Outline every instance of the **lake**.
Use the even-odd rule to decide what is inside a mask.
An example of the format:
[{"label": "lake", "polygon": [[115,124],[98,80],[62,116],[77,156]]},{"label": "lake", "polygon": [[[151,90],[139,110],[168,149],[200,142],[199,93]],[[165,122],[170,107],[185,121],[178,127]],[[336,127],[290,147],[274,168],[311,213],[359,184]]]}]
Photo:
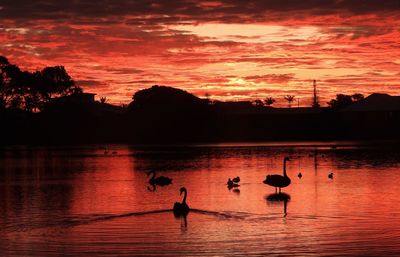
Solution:
[{"label": "lake", "polygon": [[[0,148],[0,256],[245,256],[400,256],[400,204],[398,197],[400,178],[400,147],[380,147],[357,145],[350,143],[297,143],[261,144],[230,144],[187,146],[161,146],[145,147],[124,145],[52,147],[31,147],[17,146]],[[291,180],[291,185],[282,189],[283,198],[274,196],[275,189],[262,183],[267,174],[282,174],[284,156],[291,158],[287,163],[287,173]],[[172,211],[173,204],[182,199],[179,190],[183,186],[188,189],[187,201],[191,209],[187,217],[176,218]],[[145,172],[155,170],[158,175],[173,178],[172,185],[153,187],[147,183],[150,177]],[[229,190],[226,185],[227,179],[240,176],[240,187]],[[297,175],[300,171],[303,176],[300,180]],[[332,171],[333,179],[327,177]]]}]

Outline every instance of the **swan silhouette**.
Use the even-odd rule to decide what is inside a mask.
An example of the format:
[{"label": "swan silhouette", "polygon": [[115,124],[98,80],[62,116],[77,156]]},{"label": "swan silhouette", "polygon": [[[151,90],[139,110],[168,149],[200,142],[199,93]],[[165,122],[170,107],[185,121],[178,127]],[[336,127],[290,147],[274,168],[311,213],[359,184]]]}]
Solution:
[{"label": "swan silhouette", "polygon": [[162,176],[156,177],[156,172],[153,170],[147,173],[148,176],[152,174],[153,174],[151,178],[148,180],[149,184],[153,185],[157,185],[161,186],[168,185],[172,183],[172,179],[168,177]]},{"label": "swan silhouette", "polygon": [[328,176],[329,179],[333,179],[333,173],[330,173]]},{"label": "swan silhouette", "polygon": [[264,179],[263,183],[274,187],[276,192],[278,187],[279,189],[279,193],[281,192],[281,188],[289,186],[291,182],[290,178],[287,176],[286,171],[286,163],[289,159],[289,157],[285,157],[284,159],[283,170],[283,175],[284,176],[275,174],[273,175],[267,175],[265,181]]},{"label": "swan silhouette", "polygon": [[301,180],[302,176],[302,173],[300,172],[299,171],[298,176]]},{"label": "swan silhouette", "polygon": [[185,187],[181,187],[180,190],[180,194],[181,196],[183,192],[184,194],[184,195],[183,199],[181,203],[177,202],[176,201],[174,205],[173,208],[174,215],[179,217],[180,216],[185,216],[187,215],[189,211],[189,207],[186,202],[187,194],[187,190]]}]

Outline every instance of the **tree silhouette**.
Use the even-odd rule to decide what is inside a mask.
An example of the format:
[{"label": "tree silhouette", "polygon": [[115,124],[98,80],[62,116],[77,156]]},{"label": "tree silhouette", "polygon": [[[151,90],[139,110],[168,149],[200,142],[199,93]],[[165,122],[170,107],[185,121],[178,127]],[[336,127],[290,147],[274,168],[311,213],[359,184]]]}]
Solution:
[{"label": "tree silhouette", "polygon": [[100,103],[103,104],[105,104],[107,101],[107,97],[101,97],[100,99]]},{"label": "tree silhouette", "polygon": [[265,105],[270,106],[276,102],[276,100],[272,97],[266,97],[266,99],[264,101]]},{"label": "tree silhouette", "polygon": [[287,101],[288,101],[289,108],[291,108],[291,103],[295,100],[295,96],[293,95],[287,95],[283,98]]},{"label": "tree silhouette", "polygon": [[78,93],[82,93],[82,89],[79,88],[68,74],[63,66],[46,67],[41,71],[32,72],[26,71],[21,71],[19,67],[10,63],[6,57],[0,55],[0,108],[19,108],[31,112],[36,111],[40,111],[46,103],[54,97],[58,97]]},{"label": "tree silhouette", "polygon": [[332,108],[337,109],[339,109],[348,106],[354,102],[360,101],[360,100],[364,99],[364,96],[362,94],[358,93],[352,95],[338,94],[336,95],[336,99],[333,99],[326,103]]},{"label": "tree silhouette", "polygon": [[52,67],[46,67],[36,75],[40,77],[41,83],[40,89],[45,99],[50,100],[54,96],[62,96],[67,95],[70,89],[74,87],[75,83],[68,74],[63,66],[56,66]]},{"label": "tree silhouette", "polygon": [[351,97],[350,95],[338,94],[336,95],[336,99],[333,99],[326,103],[332,108],[341,108],[345,107],[349,105],[353,102]]},{"label": "tree silhouette", "polygon": [[0,68],[4,66],[4,65],[8,65],[9,63],[8,59],[6,57],[2,56],[0,56]]},{"label": "tree silhouette", "polygon": [[357,101],[363,100],[364,99],[364,95],[363,95],[359,93],[356,93],[351,96],[352,100],[356,102]]},{"label": "tree silhouette", "polygon": [[2,59],[0,62],[1,63],[0,70],[0,76],[1,80],[0,85],[0,101],[3,107],[17,108],[21,101],[21,97],[23,93],[22,88],[17,86],[20,84],[20,75],[21,71],[18,66],[14,65],[8,63],[7,59]]},{"label": "tree silhouette", "polygon": [[79,87],[75,85],[76,86],[71,87],[67,92],[67,95],[78,94],[82,94],[83,92],[82,88]]}]

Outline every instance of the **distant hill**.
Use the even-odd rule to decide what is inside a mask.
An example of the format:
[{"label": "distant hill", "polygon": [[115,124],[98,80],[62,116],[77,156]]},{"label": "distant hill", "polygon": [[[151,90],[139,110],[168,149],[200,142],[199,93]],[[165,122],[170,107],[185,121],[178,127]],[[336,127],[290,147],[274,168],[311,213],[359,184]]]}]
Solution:
[{"label": "distant hill", "polygon": [[214,133],[208,131],[214,127],[212,120],[213,116],[210,111],[207,101],[201,99],[183,90],[166,86],[155,85],[150,88],[136,92],[133,97],[133,101],[128,105],[127,122],[127,127],[130,132],[128,136],[129,140],[135,142],[165,143],[182,142],[193,142],[204,141]]},{"label": "distant hill", "polygon": [[206,106],[206,102],[203,100],[183,90],[171,87],[155,85],[150,88],[138,91],[133,95],[133,101],[129,105],[128,109],[131,111],[159,111],[163,112],[168,111],[181,112],[189,110],[201,108]]}]

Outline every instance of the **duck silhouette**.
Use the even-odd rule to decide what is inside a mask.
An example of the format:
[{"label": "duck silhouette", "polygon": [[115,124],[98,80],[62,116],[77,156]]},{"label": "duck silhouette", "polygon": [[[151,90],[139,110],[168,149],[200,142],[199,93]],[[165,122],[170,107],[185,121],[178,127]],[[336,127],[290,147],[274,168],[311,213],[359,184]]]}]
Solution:
[{"label": "duck silhouette", "polygon": [[[227,184],[227,186],[229,190],[233,188],[236,188],[240,186],[239,184],[234,182],[235,178],[237,182],[237,180],[235,177],[232,181],[229,177]],[[240,182],[240,179],[239,180]]]},{"label": "duck silhouette", "polygon": [[232,179],[233,182],[235,183],[239,183],[240,182],[240,178],[238,175],[237,177]]}]

